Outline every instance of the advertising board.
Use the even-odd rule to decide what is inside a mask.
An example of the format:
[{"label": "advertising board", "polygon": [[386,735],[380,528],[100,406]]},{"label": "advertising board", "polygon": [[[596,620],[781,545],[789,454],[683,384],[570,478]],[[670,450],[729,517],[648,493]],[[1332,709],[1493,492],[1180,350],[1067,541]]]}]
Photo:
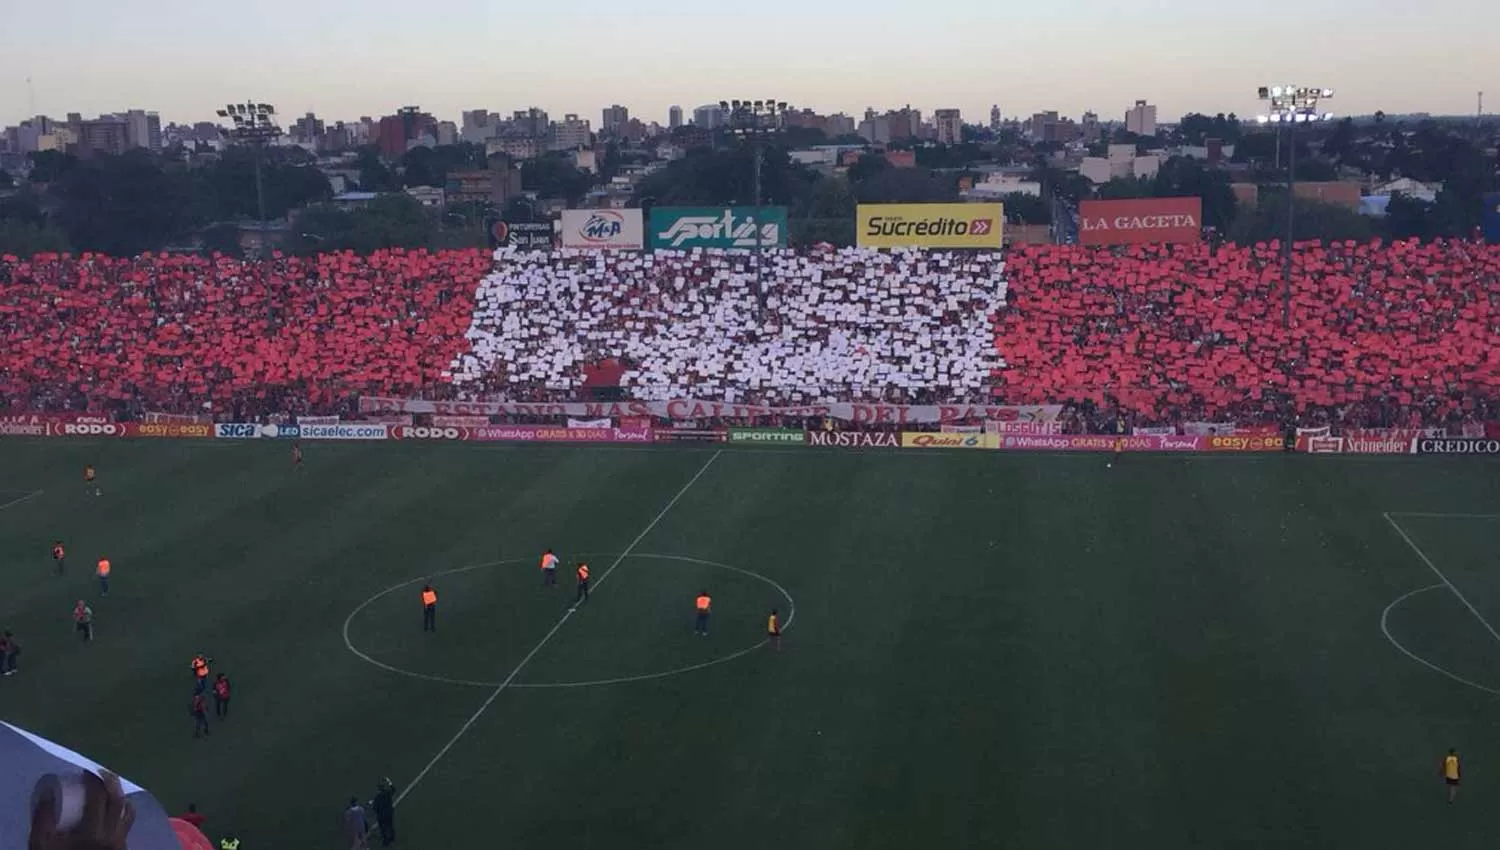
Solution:
[{"label": "advertising board", "polygon": [[299,425],[273,423],[261,426],[261,436],[266,438],[287,439],[295,439],[300,438],[302,429]]},{"label": "advertising board", "polygon": [[998,203],[953,204],[862,204],[857,207],[856,235],[858,248],[895,248],[899,247],[1001,249],[1003,237],[1003,205]]},{"label": "advertising board", "polygon": [[103,416],[76,415],[56,418],[49,422],[49,432],[50,436],[123,437],[127,435],[127,425],[120,423],[116,423]]},{"label": "advertising board", "polygon": [[1281,435],[1225,435],[1202,437],[1202,450],[1218,452],[1266,452],[1285,451],[1285,437]]},{"label": "advertising board", "polygon": [[1456,437],[1421,437],[1416,440],[1416,454],[1485,455],[1500,455],[1500,439]]},{"label": "advertising board", "polygon": [[549,223],[510,222],[497,220],[489,224],[490,239],[493,247],[510,247],[524,251],[550,251],[553,246],[553,226]]},{"label": "advertising board", "polygon": [[652,440],[659,443],[676,443],[680,442],[697,443],[707,442],[712,443],[726,442],[727,438],[727,431],[720,429],[687,429],[674,428],[654,430]]},{"label": "advertising board", "polygon": [[1122,200],[1084,200],[1079,203],[1079,226],[1080,242],[1085,245],[1110,245],[1158,242],[1194,242],[1202,240],[1201,198],[1194,197],[1149,198]]},{"label": "advertising board", "polygon": [[806,432],[800,430],[765,428],[730,428],[728,432],[728,443],[789,444],[805,444],[807,440]]},{"label": "advertising board", "polygon": [[549,442],[606,442],[639,443],[651,442],[651,429],[601,428],[574,428],[553,426],[517,425],[513,426],[488,426],[469,430],[469,439],[488,441]]},{"label": "advertising board", "polygon": [[653,249],[725,249],[786,248],[789,228],[786,207],[750,206],[745,207],[652,207],[649,220],[650,244]]},{"label": "advertising board", "polygon": [[438,441],[469,440],[471,434],[470,429],[465,427],[443,426],[407,426],[403,425],[390,428],[389,432],[392,439],[399,440],[417,440]]},{"label": "advertising board", "polygon": [[1208,438],[1192,436],[1158,435],[1138,435],[1122,436],[1100,435],[1005,435],[1000,437],[999,448],[1003,450],[1022,451],[1168,452],[1189,452],[1202,450]]},{"label": "advertising board", "polygon": [[49,432],[49,423],[45,417],[34,414],[13,414],[0,417],[0,436],[46,436]]},{"label": "advertising board", "polygon": [[[312,440],[384,440],[388,438],[390,426],[383,424],[359,424],[350,423],[333,425],[312,425],[300,426],[300,438]],[[289,426],[277,426],[283,430]]]},{"label": "advertising board", "polygon": [[839,448],[900,448],[900,442],[897,434],[890,432],[863,432],[814,430],[807,432],[807,441],[809,445],[818,447]]},{"label": "advertising board", "polygon": [[900,438],[901,448],[996,449],[999,443],[998,435],[987,433],[962,433],[902,432]]},{"label": "advertising board", "polygon": [[220,439],[258,439],[261,435],[261,426],[254,423],[219,423],[214,426],[214,437]]},{"label": "advertising board", "polygon": [[561,247],[574,249],[627,250],[641,250],[644,246],[644,230],[641,209],[564,210],[561,219]]},{"label": "advertising board", "polygon": [[1484,196],[1483,200],[1484,206],[1482,221],[1483,231],[1485,241],[1492,245],[1500,244],[1500,193],[1492,193]]},{"label": "advertising board", "polygon": [[439,427],[478,428],[492,425],[488,416],[446,416],[438,415],[432,417],[432,425]]},{"label": "advertising board", "polygon": [[171,422],[133,422],[124,424],[125,436],[137,438],[209,438],[215,436],[215,426],[207,423],[198,423],[194,424]]}]

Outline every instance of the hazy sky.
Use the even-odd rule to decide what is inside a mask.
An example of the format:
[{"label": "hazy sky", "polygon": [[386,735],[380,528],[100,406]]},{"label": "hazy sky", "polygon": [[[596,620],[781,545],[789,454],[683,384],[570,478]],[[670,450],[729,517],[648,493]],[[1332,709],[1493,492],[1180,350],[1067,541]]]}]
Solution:
[{"label": "hazy sky", "polygon": [[1054,0],[1021,4],[996,0],[862,0],[855,2],[668,0],[529,2],[522,0],[257,0],[238,2],[138,0],[0,0],[0,126],[33,113],[26,78],[32,77],[36,111],[59,117],[140,108],[158,110],[166,121],[207,120],[227,100],[268,101],[290,116],[313,110],[328,120],[382,115],[412,103],[456,122],[462,109],[512,110],[536,104],[555,116],[576,111],[598,126],[600,107],[621,102],[642,119],[664,122],[670,103],[690,108],[724,98],[774,98],[823,111],[859,115],[866,106],[960,107],[968,121],[985,121],[994,102],[1009,116],[1050,108],[1075,117],[1087,108],[1116,121],[1137,97],[1156,103],[1165,122],[1190,111],[1256,113],[1255,87],[1279,82],[1337,88],[1330,110],[1341,113],[1398,112],[1473,113],[1476,90],[1487,90],[1500,111],[1500,2],[1493,0],[1272,0],[1227,4],[1210,0]]}]

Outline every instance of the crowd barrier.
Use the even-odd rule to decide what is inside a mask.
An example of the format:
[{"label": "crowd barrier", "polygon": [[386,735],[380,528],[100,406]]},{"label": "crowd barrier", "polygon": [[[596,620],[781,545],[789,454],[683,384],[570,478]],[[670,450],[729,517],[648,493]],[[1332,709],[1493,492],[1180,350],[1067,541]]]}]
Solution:
[{"label": "crowd barrier", "polygon": [[1064,434],[1054,422],[990,421],[981,426],[947,425],[937,430],[859,430],[771,427],[705,427],[695,422],[655,422],[643,417],[580,419],[561,425],[496,424],[481,416],[434,416],[430,424],[330,421],[291,424],[168,422],[117,422],[102,416],[33,413],[0,416],[0,436],[62,438],[267,440],[441,442],[588,443],[637,444],[703,443],[845,449],[982,450],[1017,452],[1216,453],[1294,452],[1316,454],[1500,456],[1500,425],[1485,425],[1483,435],[1453,436],[1436,429],[1348,429],[1336,434],[1330,428],[1300,429],[1291,437],[1263,426],[1239,428],[1226,423],[1216,424],[1206,433],[1144,433],[1158,429],[1138,429],[1129,434]]}]

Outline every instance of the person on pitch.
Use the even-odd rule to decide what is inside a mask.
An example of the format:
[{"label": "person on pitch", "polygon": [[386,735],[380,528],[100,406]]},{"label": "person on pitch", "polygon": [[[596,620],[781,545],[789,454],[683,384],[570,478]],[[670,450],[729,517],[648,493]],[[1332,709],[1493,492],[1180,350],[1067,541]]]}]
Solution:
[{"label": "person on pitch", "polygon": [[574,609],[582,604],[587,602],[589,595],[589,578],[590,574],[588,565],[584,562],[580,562],[577,567],[576,571],[577,579],[577,592],[575,598]]},{"label": "person on pitch", "polygon": [[711,612],[711,598],[706,590],[701,590],[695,601],[695,622],[694,633],[703,636],[708,636],[708,625]]}]

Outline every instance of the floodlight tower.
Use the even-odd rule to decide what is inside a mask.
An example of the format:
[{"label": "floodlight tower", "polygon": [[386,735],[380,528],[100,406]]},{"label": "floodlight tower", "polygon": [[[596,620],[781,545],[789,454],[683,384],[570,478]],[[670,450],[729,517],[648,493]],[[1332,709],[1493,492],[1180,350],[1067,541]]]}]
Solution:
[{"label": "floodlight tower", "polygon": [[219,117],[229,120],[232,124],[228,131],[231,138],[252,148],[256,189],[258,222],[260,229],[260,254],[262,258],[268,254],[267,247],[265,203],[262,176],[262,163],[264,147],[284,133],[275,122],[275,110],[273,105],[248,101],[244,103],[231,103],[216,111]]},{"label": "floodlight tower", "polygon": [[1279,140],[1282,129],[1286,129],[1288,152],[1287,197],[1287,219],[1284,249],[1284,268],[1285,284],[1283,314],[1284,327],[1290,325],[1292,277],[1292,244],[1294,233],[1295,136],[1297,125],[1328,121],[1334,118],[1331,112],[1319,113],[1318,108],[1319,100],[1334,97],[1333,89],[1298,86],[1263,86],[1258,89],[1259,99],[1268,103],[1268,112],[1257,116],[1257,123],[1275,125]]},{"label": "floodlight tower", "polygon": [[719,101],[720,110],[726,115],[726,125],[732,134],[749,142],[753,151],[753,185],[756,247],[755,258],[757,285],[757,299],[763,313],[765,308],[764,264],[762,254],[762,164],[765,142],[783,130],[789,107],[786,101],[766,100],[741,100]]}]

